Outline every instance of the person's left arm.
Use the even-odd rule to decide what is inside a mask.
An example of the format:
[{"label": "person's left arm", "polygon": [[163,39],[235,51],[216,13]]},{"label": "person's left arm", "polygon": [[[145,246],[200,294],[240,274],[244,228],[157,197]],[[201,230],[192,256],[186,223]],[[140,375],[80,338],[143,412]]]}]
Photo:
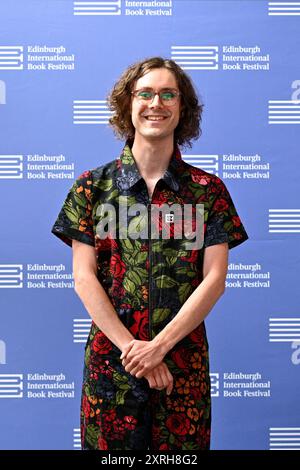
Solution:
[{"label": "person's left arm", "polygon": [[126,347],[121,356],[122,363],[125,367],[125,370],[140,379],[154,367],[161,362],[165,355],[183,338],[195,329],[205,318],[209,313],[217,301],[225,291],[225,283],[228,266],[228,242],[218,244],[206,247],[204,251],[203,270],[203,280],[182,306],[177,314],[153,340],[149,341],[132,340]]}]

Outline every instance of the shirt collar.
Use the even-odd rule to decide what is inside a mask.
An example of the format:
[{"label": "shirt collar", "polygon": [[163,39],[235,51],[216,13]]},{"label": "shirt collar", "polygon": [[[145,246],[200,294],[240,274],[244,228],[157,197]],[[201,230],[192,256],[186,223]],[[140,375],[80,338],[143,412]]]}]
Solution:
[{"label": "shirt collar", "polygon": [[[142,179],[131,150],[132,141],[127,140],[118,161],[118,174],[116,183],[119,189],[126,190],[134,186],[138,181]],[[175,144],[173,153],[170,160],[168,167],[161,179],[171,188],[175,191],[179,191],[180,186],[179,171],[183,163],[180,150],[177,144]]]}]

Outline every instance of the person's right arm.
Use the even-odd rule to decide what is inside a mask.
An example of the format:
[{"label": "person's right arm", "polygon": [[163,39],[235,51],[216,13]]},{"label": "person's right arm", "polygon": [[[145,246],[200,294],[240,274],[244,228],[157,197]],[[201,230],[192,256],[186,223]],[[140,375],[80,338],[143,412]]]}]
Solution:
[{"label": "person's right arm", "polygon": [[[74,288],[76,293],[79,297],[90,316],[99,329],[123,352],[124,348],[134,337],[121,321],[110,300],[97,277],[97,264],[96,255],[94,247],[76,240],[72,240],[73,264]],[[148,381],[151,388],[163,389],[167,387],[167,392],[172,391],[173,382],[173,378],[166,364],[162,361],[158,366],[151,370],[145,377]]]}]

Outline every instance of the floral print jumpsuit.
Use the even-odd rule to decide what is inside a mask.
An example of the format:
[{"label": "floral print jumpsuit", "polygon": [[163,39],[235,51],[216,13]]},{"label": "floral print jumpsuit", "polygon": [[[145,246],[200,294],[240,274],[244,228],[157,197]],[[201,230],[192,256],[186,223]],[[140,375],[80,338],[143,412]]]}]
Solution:
[{"label": "floral print jumpsuit", "polygon": [[[127,140],[119,158],[101,166],[85,172],[78,177],[69,191],[59,214],[52,228],[52,232],[71,247],[74,239],[95,247],[97,260],[97,277],[108,295],[120,319],[136,339],[147,341],[153,339],[178,312],[184,303],[203,279],[203,259],[205,247],[227,241],[230,249],[247,240],[248,236],[225,185],[219,177],[192,166],[183,161],[178,145],[176,145],[167,170],[157,183],[150,201],[145,181],[139,172],[131,151],[132,141]],[[166,355],[164,359],[174,379],[174,386],[171,394],[150,388],[146,378],[138,379],[126,372],[120,360],[121,352],[92,321],[85,351],[81,406],[81,433],[82,449],[117,450],[148,450],[157,451],[181,449],[186,450],[210,449],[211,406],[208,347],[204,322],[175,345]],[[181,244],[182,240],[173,238],[166,239],[100,238],[95,229],[102,215],[98,207],[104,203],[114,204],[117,215],[121,205],[140,203],[148,206],[166,204],[204,204],[204,243],[201,249],[185,250]]]}]

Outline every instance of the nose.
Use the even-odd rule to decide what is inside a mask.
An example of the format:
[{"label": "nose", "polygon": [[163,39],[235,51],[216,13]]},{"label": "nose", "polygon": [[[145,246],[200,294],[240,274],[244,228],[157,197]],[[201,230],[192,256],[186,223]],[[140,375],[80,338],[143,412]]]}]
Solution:
[{"label": "nose", "polygon": [[158,92],[154,97],[152,103],[151,102],[150,107],[155,107],[159,106],[162,107],[163,105],[161,101]]}]

